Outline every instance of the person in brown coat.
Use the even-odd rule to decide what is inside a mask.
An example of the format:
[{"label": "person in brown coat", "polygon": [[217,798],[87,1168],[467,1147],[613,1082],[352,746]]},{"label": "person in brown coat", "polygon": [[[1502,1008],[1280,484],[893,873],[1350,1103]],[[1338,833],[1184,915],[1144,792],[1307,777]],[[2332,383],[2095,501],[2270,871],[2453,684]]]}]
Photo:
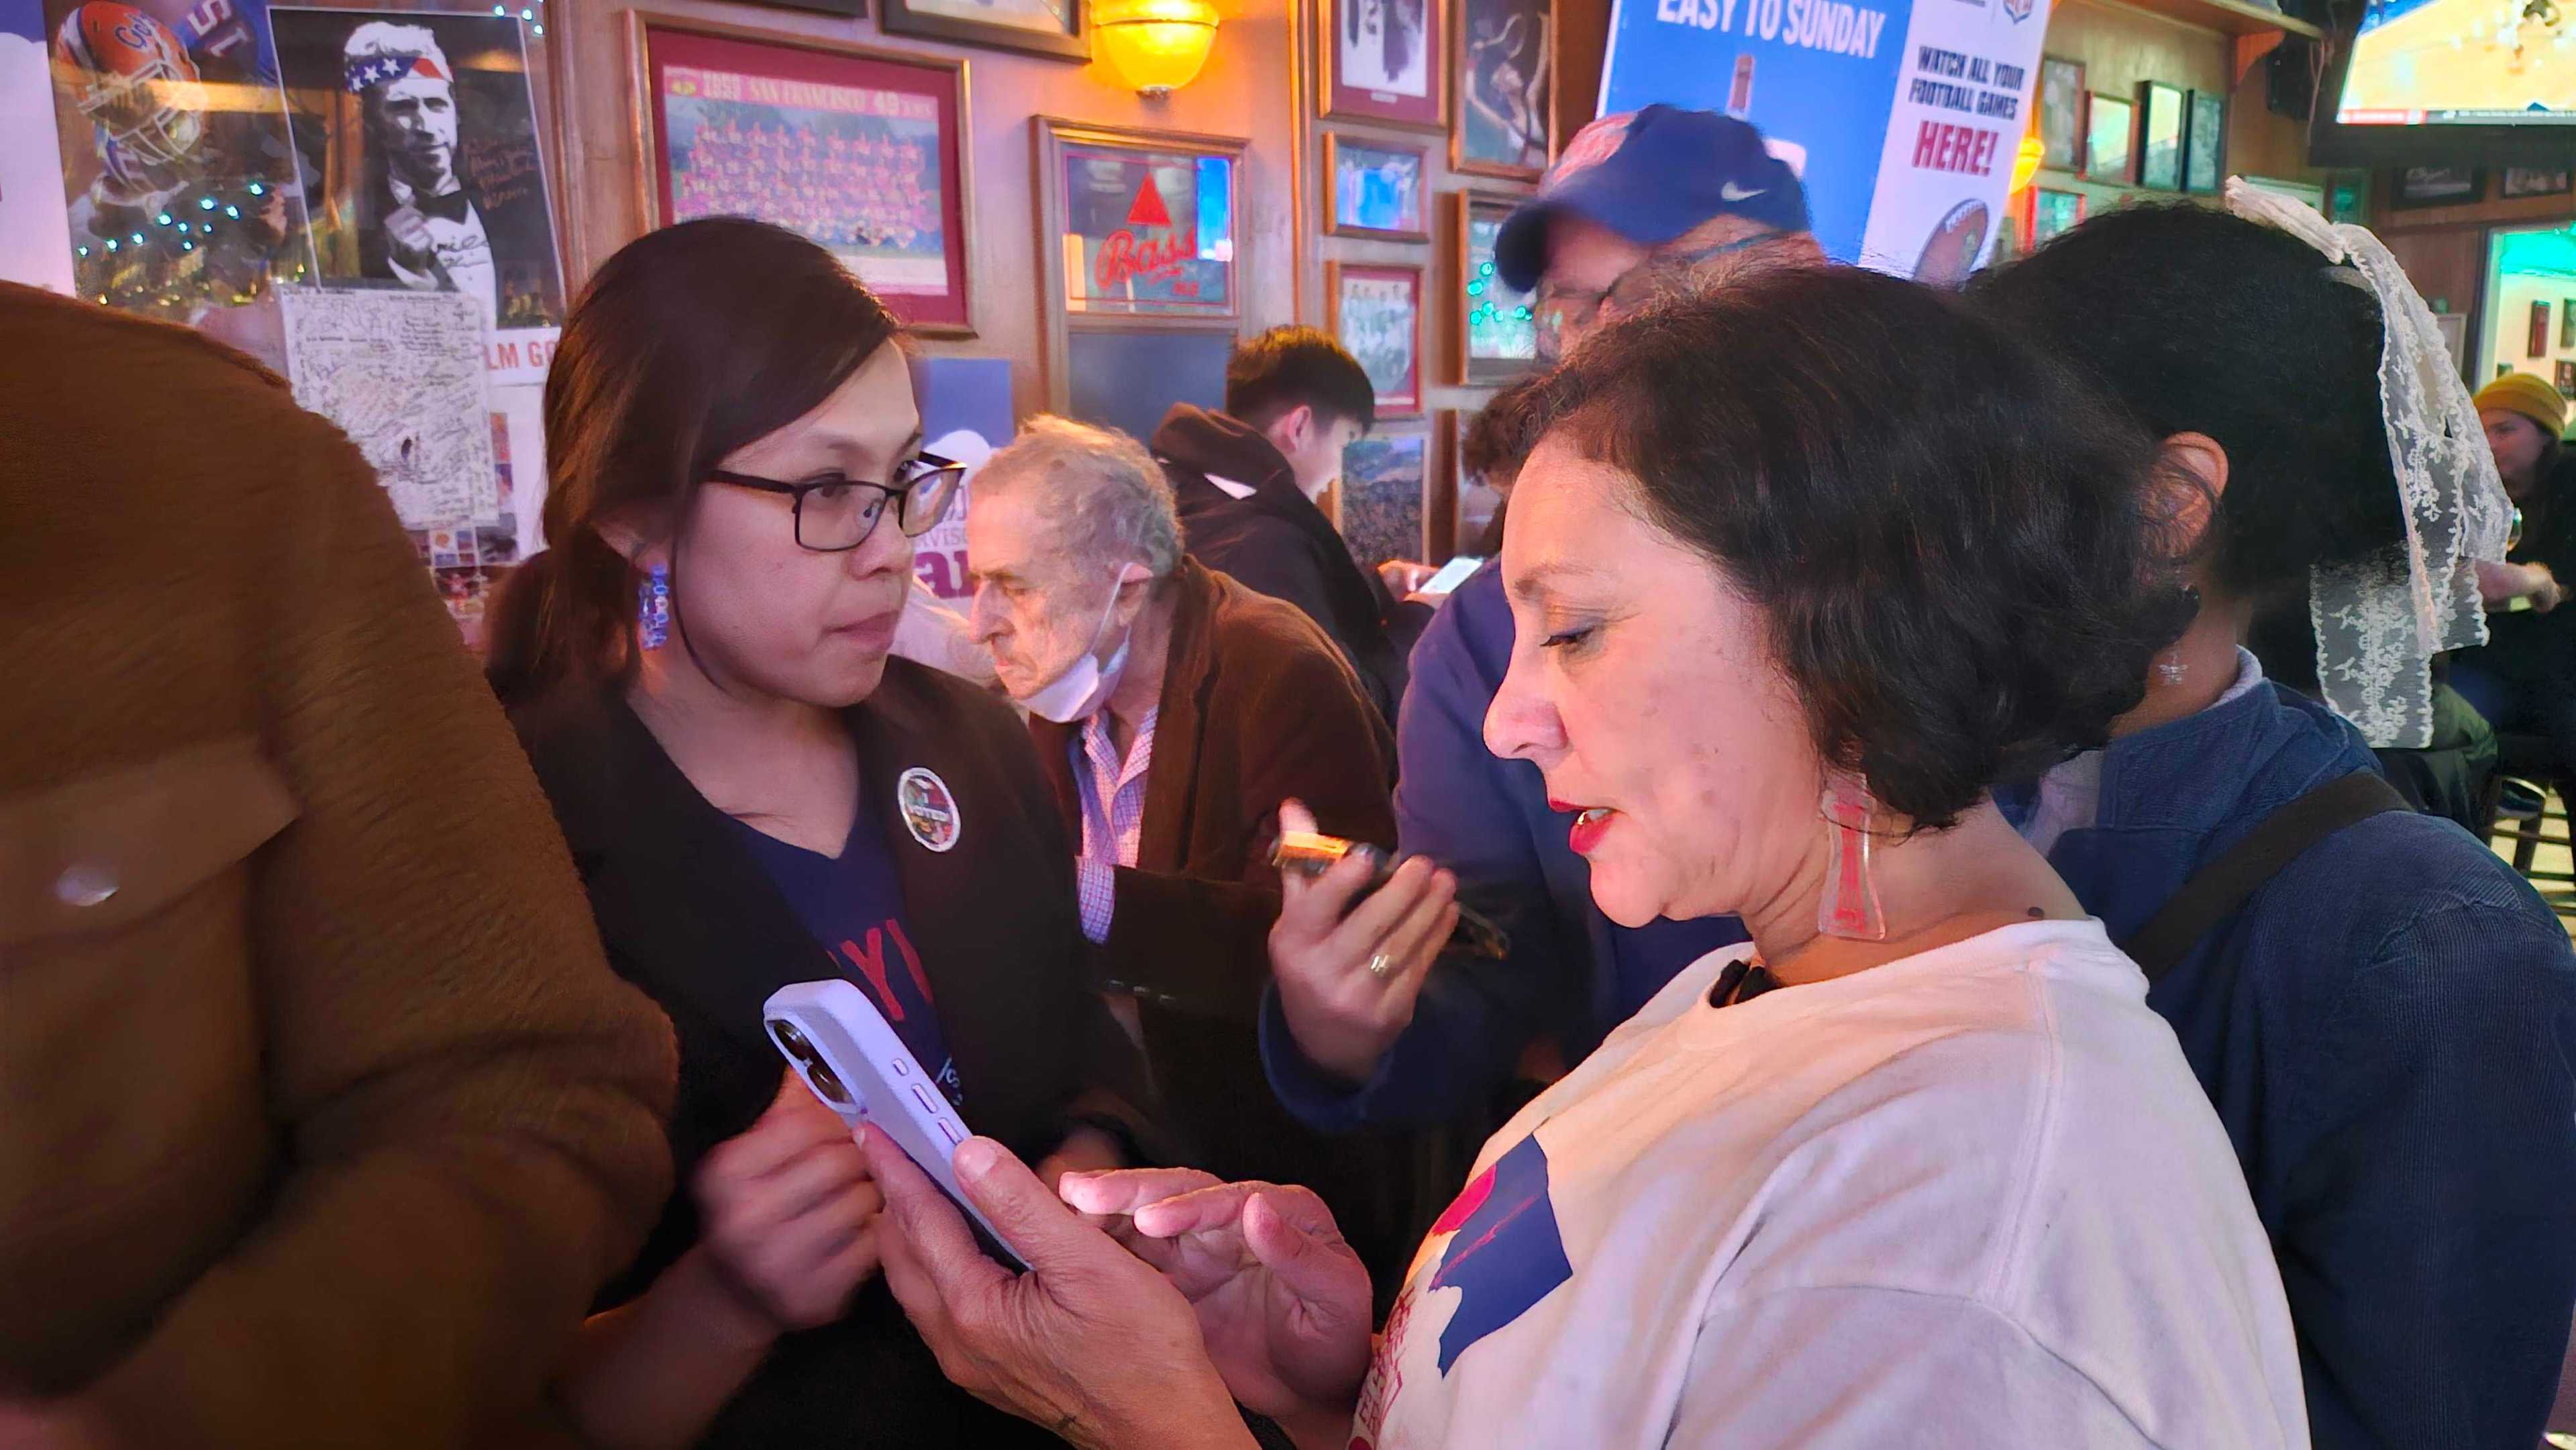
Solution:
[{"label": "person in brown coat", "polygon": [[0,283],[0,727],[0,1302],[0,1446],[480,1446],[548,1436],[540,1392],[600,1283],[632,1255],[670,1179],[662,1123],[675,1073],[670,1029],[647,1001],[609,974],[570,858],[532,775],[368,468],[345,436],[297,408],[273,373],[190,332]]},{"label": "person in brown coat", "polygon": [[1391,740],[1354,673],[1322,630],[1293,605],[1256,592],[1184,555],[1171,486],[1151,455],[1126,434],[1041,416],[983,466],[969,494],[968,555],[976,591],[969,621],[1010,694],[1027,709],[1039,760],[1075,840],[1083,931],[1101,947],[1113,1005],[1142,1043],[1168,1113],[1203,1165],[1224,1176],[1301,1183],[1322,1193],[1371,1264],[1396,1270],[1410,1245],[1411,1140],[1387,1134],[1328,1140],[1297,1125],[1276,1103],[1262,1075],[1255,1031],[1281,889],[1268,855],[1283,801],[1303,802],[1323,831],[1384,846],[1392,842]]}]

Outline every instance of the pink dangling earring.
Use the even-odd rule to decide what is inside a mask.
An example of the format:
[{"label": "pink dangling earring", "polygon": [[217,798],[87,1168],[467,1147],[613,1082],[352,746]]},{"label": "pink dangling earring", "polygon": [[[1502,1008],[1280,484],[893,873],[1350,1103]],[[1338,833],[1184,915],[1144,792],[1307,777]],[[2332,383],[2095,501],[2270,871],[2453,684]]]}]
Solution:
[{"label": "pink dangling earring", "polygon": [[1865,781],[1828,775],[1821,797],[1820,813],[1828,825],[1832,855],[1826,887],[1819,904],[1818,930],[1826,935],[1853,940],[1882,941],[1888,937],[1887,926],[1870,868],[1871,842],[1876,808]]}]

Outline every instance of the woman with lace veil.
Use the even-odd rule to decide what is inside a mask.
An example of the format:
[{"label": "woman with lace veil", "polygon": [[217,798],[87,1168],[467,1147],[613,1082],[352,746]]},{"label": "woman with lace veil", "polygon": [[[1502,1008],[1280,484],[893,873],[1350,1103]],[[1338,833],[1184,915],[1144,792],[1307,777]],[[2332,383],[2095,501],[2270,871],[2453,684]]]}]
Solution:
[{"label": "woman with lace veil", "polygon": [[[2190,206],[2125,208],[2090,221],[1969,287],[1971,305],[2079,365],[2162,440],[2167,466],[2198,481],[2197,620],[2151,669],[2146,694],[2104,749],[2074,756],[2029,790],[1999,792],[2007,813],[2151,977],[2147,1002],[2170,1022],[2231,1135],[2276,1252],[2300,1342],[2309,1417],[2317,1446],[2529,1450],[2549,1410],[2576,1297],[2576,974],[2566,932],[2523,880],[2452,822],[2407,812],[2377,778],[2371,746],[2423,747],[2433,730],[2431,654],[2482,638],[2476,563],[2503,557],[2508,511],[2474,411],[2422,301],[2371,234],[2231,182],[2228,214]],[[2306,593],[2323,702],[2275,686],[2241,643],[2257,610]]]}]

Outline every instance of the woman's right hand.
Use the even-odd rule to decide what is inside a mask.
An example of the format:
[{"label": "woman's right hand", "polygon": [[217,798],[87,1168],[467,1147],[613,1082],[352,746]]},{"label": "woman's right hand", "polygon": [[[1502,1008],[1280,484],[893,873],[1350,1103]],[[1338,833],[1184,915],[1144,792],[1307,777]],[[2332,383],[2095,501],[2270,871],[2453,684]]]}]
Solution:
[{"label": "woman's right hand", "polygon": [[[1269,951],[1286,1023],[1301,1050],[1317,1065],[1348,1082],[1363,1082],[1410,1021],[1424,979],[1456,924],[1455,877],[1423,857],[1402,862],[1385,885],[1352,910],[1349,903],[1372,875],[1373,862],[1355,851],[1311,882],[1291,873],[1283,877],[1283,907],[1269,935]],[[1314,818],[1292,800],[1279,808],[1282,830],[1314,831]]]},{"label": "woman's right hand", "polygon": [[1310,1190],[1255,1182],[1225,1183],[1197,1169],[1143,1169],[1066,1175],[1057,1191],[1068,1205],[1090,1216],[1128,1219],[1133,1231],[1119,1235],[1133,1253],[1158,1269],[1193,1304],[1209,1354],[1236,1401],[1293,1429],[1302,1421],[1345,1427],[1371,1354],[1372,1293],[1368,1270],[1340,1234],[1328,1206]]},{"label": "woman's right hand", "polygon": [[864,1154],[841,1119],[815,1099],[791,1070],[767,1111],[745,1132],[717,1146],[703,1159],[693,1184],[704,1224],[701,1247],[729,1288],[781,1332],[815,1327],[835,1320],[878,1264],[876,1228],[884,1203]]}]

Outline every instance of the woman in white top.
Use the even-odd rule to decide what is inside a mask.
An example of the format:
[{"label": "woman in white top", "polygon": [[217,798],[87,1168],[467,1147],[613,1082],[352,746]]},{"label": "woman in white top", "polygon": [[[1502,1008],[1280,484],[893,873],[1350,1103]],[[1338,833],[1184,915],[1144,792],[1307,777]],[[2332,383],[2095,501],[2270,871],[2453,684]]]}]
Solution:
[{"label": "woman in white top", "polygon": [[[2195,533],[2206,502],[2157,481],[2152,446],[2016,340],[1930,291],[1860,271],[1781,273],[1622,322],[1524,395],[1529,451],[1502,557],[1517,639],[1485,732],[1492,749],[1539,765],[1612,920],[1740,914],[1755,941],[1702,960],[1490,1141],[1467,1188],[1425,1242],[1382,1338],[1370,1345],[1367,1284],[1310,1194],[1168,1171],[1067,1178],[1060,1201],[980,1139],[957,1154],[960,1179],[1035,1270],[1016,1277],[979,1255],[952,1208],[874,1134],[868,1150],[891,1205],[884,1274],[954,1380],[1089,1447],[1303,1446],[2160,1447],[2237,1450],[2307,1445],[2296,1353],[2277,1273],[2227,1140],[2135,969],[1986,800],[1985,783],[2037,772],[2137,702],[2149,659],[2188,618],[2164,536]],[[1448,920],[1441,873],[1418,861],[1345,916],[1358,868],[1289,889],[1273,950],[1319,938],[1400,941]]]}]

